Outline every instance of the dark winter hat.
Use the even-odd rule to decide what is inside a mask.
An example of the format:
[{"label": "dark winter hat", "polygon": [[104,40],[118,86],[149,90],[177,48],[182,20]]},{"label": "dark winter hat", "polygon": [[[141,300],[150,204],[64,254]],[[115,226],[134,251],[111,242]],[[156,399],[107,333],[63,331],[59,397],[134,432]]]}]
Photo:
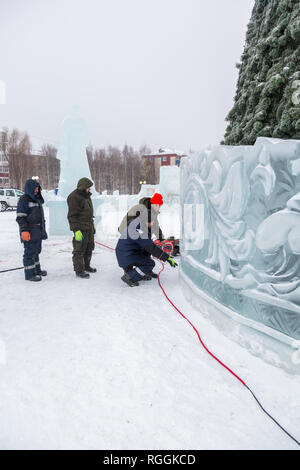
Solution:
[{"label": "dark winter hat", "polygon": [[93,182],[88,178],[87,177],[83,177],[78,181],[77,188],[79,190],[85,190],[93,186]]},{"label": "dark winter hat", "polygon": [[151,204],[157,204],[161,206],[162,204],[163,206],[163,198],[161,194],[157,193],[155,193],[150,200]]},{"label": "dark winter hat", "polygon": [[35,188],[39,187],[39,193],[40,195],[41,189],[40,185],[38,181],[34,179],[28,179],[25,184],[24,190],[25,194],[29,196],[31,199],[35,200],[37,195],[34,192]]}]

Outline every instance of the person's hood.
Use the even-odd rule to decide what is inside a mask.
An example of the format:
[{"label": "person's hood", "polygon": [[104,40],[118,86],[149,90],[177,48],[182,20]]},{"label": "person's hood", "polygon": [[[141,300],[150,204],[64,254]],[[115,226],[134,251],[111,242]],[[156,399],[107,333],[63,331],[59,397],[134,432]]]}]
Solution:
[{"label": "person's hood", "polygon": [[144,197],[139,200],[139,204],[143,205],[149,210],[151,210],[151,206],[150,197]]},{"label": "person's hood", "polygon": [[89,188],[93,186],[93,182],[89,179],[86,177],[84,177],[79,180],[77,185],[77,189],[81,191],[84,191]]},{"label": "person's hood", "polygon": [[[41,198],[41,187],[38,181],[32,179],[28,179],[25,184],[25,186],[24,190],[25,194],[29,196],[32,200],[37,200],[40,196]],[[35,195],[34,191],[37,186],[39,189],[39,191],[37,195]]]},{"label": "person's hood", "polygon": [[139,200],[139,204],[144,205],[147,209],[149,214],[150,211],[150,217],[148,214],[149,222],[153,216],[157,217],[159,213],[159,211],[156,212],[153,208],[152,206],[151,199],[150,197],[144,197]]}]

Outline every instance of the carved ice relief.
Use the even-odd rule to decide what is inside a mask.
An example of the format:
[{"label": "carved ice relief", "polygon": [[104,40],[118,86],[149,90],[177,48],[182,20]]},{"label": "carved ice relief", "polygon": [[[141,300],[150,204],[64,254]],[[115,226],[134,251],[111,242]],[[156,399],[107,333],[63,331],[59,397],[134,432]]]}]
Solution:
[{"label": "carved ice relief", "polygon": [[[300,180],[295,168],[300,156],[300,141],[283,141],[276,139],[259,138],[254,147],[231,147],[221,146],[188,159],[182,165],[182,202],[198,202],[193,195],[190,182],[199,180],[199,190],[205,210],[204,219],[208,251],[204,264],[219,272],[222,282],[236,289],[254,289],[300,304],[300,273],[299,269],[300,239]],[[191,251],[190,256],[196,256]]]}]

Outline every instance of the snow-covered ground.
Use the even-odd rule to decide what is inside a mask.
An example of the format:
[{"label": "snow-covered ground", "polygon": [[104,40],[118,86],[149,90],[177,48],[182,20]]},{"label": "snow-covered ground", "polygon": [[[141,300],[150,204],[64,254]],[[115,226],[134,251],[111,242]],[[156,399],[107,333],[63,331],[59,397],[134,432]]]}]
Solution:
[{"label": "snow-covered ground", "polygon": [[[95,250],[92,264],[99,270],[88,280],[76,279],[71,269],[71,236],[66,238],[51,238],[45,242],[41,259],[43,268],[48,270],[48,276],[39,283],[24,282],[22,270],[1,274],[0,335],[0,448],[5,449],[289,449],[297,449],[296,445],[261,411],[248,391],[202,349],[195,333],[164,298],[156,279],[131,289],[120,281],[122,272],[118,266],[113,252],[99,246]],[[208,347],[239,374],[255,392],[264,405],[291,433],[300,439],[300,376],[291,376],[253,356],[227,338],[187,303],[179,286],[178,271],[166,266],[161,278],[168,295],[199,330]],[[19,241],[15,212],[0,213],[0,270],[22,266],[22,247]],[[97,233],[97,240],[114,246],[117,241],[104,239]]]}]

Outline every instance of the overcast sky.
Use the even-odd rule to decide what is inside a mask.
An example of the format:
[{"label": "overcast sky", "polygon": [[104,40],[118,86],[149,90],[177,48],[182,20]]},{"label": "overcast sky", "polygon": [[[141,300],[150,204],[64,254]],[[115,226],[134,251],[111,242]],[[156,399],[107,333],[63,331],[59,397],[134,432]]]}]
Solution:
[{"label": "overcast sky", "polygon": [[73,104],[78,104],[87,123],[90,142],[95,146],[131,144],[136,148],[145,143],[154,150],[161,145],[186,151],[220,143],[226,126],[224,119],[232,105],[238,74],[235,63],[239,61],[244,46],[246,29],[255,0],[0,0],[0,37],[1,55],[0,78],[6,82],[6,105],[0,105],[0,126],[16,127],[29,132],[36,146],[45,142],[59,145],[61,121]]}]

